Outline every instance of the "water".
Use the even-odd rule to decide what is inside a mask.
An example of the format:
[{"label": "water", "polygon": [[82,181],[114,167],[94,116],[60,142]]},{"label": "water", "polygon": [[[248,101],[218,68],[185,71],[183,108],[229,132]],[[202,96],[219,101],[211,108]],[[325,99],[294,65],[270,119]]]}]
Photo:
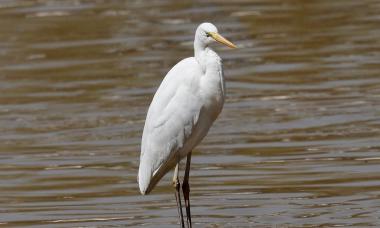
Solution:
[{"label": "water", "polygon": [[379,68],[380,50],[380,2],[367,0],[321,1],[201,1],[195,2],[175,1],[94,1],[2,0],[0,4],[0,151],[0,227],[177,227],[177,211],[169,174],[149,196],[140,196],[136,181],[140,141],[146,111],[155,90],[165,74],[179,59],[192,55],[192,41],[196,26],[203,21],[215,22],[222,34],[242,48],[232,51],[218,45],[217,49],[224,60],[228,97],[223,112],[203,142],[195,150],[191,172],[193,227],[380,227],[380,87]]}]

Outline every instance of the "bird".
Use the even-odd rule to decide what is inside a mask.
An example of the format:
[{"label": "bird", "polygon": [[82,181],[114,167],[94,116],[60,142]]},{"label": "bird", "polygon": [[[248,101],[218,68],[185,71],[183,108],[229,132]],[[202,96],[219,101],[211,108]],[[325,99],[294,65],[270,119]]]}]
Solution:
[{"label": "bird", "polygon": [[237,48],[237,46],[219,34],[216,26],[208,22],[200,24],[196,30],[194,40],[194,56],[186,58],[177,63],[165,76],[153,97],[147,113],[141,141],[141,149],[138,179],[139,188],[142,195],[149,194],[163,176],[174,168],[173,182],[179,217],[180,226],[184,228],[184,224],[180,194],[181,187],[179,179],[179,162],[186,157],[186,164],[182,187],[186,210],[187,226],[192,227],[189,195],[190,191],[189,180],[189,175],[192,151],[203,139],[222,110],[224,104],[226,92],[222,60],[210,45],[216,42],[223,44],[231,48]]}]

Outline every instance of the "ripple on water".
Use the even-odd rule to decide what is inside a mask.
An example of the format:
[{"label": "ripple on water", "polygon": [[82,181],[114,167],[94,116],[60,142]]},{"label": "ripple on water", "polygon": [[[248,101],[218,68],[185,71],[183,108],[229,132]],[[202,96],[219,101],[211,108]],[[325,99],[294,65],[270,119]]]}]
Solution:
[{"label": "ripple on water", "polygon": [[0,225],[26,227],[99,227],[118,226],[177,227],[177,214],[169,174],[150,196],[140,196],[136,181],[140,139],[147,108],[157,86],[170,67],[181,58],[192,55],[192,41],[197,23],[208,20],[217,24],[222,33],[241,47],[233,52],[221,47],[217,48],[224,60],[228,94],[224,111],[202,144],[195,150],[191,172],[193,221],[197,227],[356,227],[379,226],[380,210],[379,154],[380,118],[378,63],[380,49],[379,4],[372,1],[294,1],[285,3],[279,0],[260,1],[204,1],[196,3],[161,1],[147,3],[142,1],[36,1],[5,1],[0,2],[0,49],[1,63],[0,128],[3,132],[0,136],[0,201],[2,205]]}]

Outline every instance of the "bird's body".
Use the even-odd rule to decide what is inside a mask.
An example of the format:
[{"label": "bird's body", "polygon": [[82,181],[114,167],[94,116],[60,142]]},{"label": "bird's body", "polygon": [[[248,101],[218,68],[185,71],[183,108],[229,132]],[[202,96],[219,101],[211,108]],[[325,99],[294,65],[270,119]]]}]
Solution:
[{"label": "bird's body", "polygon": [[[184,59],[175,65],[166,75],[154,96],[148,111],[146,119],[142,138],[141,149],[140,164],[138,177],[140,192],[143,194],[148,194],[163,176],[176,165],[175,175],[177,186],[179,186],[178,177],[178,164],[184,157],[188,157],[184,181],[187,185],[191,153],[192,149],[204,138],[212,124],[215,120],[221,111],[224,103],[225,95],[225,84],[222,65],[222,61],[218,54],[209,47],[210,42],[218,41],[231,47],[237,47],[218,34],[215,26],[209,23],[203,23],[198,28],[195,35],[194,46],[194,56]],[[184,189],[184,197],[189,207],[189,202]],[[190,208],[188,208],[188,220],[190,215]],[[179,194],[176,195],[178,204]]]},{"label": "bird's body", "polygon": [[149,193],[159,180],[193,149],[203,138],[222,109],[224,102],[225,91],[223,71],[220,58],[214,51],[206,49],[204,54],[207,58],[208,67],[202,66],[195,57],[187,58],[181,61],[172,68],[165,77],[157,91],[149,108],[142,137],[139,177],[140,191],[144,194]]}]

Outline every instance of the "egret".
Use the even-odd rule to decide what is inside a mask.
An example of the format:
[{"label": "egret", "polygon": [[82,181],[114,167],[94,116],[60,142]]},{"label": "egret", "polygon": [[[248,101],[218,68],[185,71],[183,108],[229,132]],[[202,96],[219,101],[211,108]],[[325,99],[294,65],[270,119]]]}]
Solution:
[{"label": "egret", "polygon": [[183,195],[185,202],[188,228],[192,226],[191,221],[189,194],[189,175],[192,151],[206,135],[209,129],[223,108],[225,97],[225,83],[223,71],[222,60],[219,56],[209,45],[216,41],[232,48],[236,48],[236,46],[218,33],[217,27],[210,23],[201,23],[196,30],[194,42],[194,57],[185,58],[178,63],[168,72],[155,94],[148,110],[142,137],[140,161],[138,176],[139,189],[142,195],[148,194],[165,174],[175,167],[173,181],[181,228],[184,224],[180,194],[179,163],[183,158],[187,157],[182,186]]}]

